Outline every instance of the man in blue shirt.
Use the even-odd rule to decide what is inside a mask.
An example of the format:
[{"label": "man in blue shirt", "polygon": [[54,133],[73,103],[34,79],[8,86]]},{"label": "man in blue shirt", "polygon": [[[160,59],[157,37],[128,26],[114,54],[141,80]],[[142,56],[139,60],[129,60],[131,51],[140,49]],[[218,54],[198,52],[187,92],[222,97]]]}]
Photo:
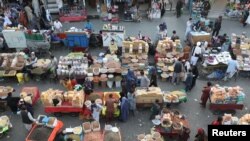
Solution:
[{"label": "man in blue shirt", "polygon": [[93,30],[93,25],[88,19],[87,22],[84,26],[84,29],[88,29],[86,30],[91,31]]}]

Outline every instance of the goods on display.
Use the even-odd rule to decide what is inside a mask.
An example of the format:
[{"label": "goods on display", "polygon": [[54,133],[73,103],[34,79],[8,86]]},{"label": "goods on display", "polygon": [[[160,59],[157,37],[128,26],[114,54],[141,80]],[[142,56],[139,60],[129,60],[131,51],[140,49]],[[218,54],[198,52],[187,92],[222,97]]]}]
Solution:
[{"label": "goods on display", "polygon": [[152,131],[151,134],[146,134],[148,135],[143,134],[139,134],[137,137],[137,140],[140,141],[149,141],[147,140],[152,141],[164,141],[164,140],[159,132]]},{"label": "goods on display", "polygon": [[55,105],[58,106],[62,106],[64,102],[71,103],[69,104],[73,107],[82,107],[84,103],[84,96],[83,91],[69,91],[65,92],[58,90],[49,89],[49,90],[42,92],[41,97],[42,103],[46,106],[54,106],[53,99],[55,99],[59,102]]},{"label": "goods on display", "polygon": [[97,121],[93,121],[92,123],[91,121],[91,126],[93,131],[100,131],[101,130],[100,123]]},{"label": "goods on display", "polygon": [[246,38],[245,36],[241,35],[237,35],[233,33],[232,36],[231,41],[232,39],[232,43],[231,45],[233,49],[234,54],[237,56],[237,60],[239,65],[239,69],[243,71],[250,71],[250,57],[249,59],[250,51],[250,38]]},{"label": "goods on display", "polygon": [[15,89],[9,86],[0,86],[0,97],[7,97],[8,95],[8,93],[12,93],[14,90]]},{"label": "goods on display", "polygon": [[18,52],[20,53],[1,53],[0,56],[0,70],[22,70],[25,65],[26,61],[24,56],[26,55],[22,52]]},{"label": "goods on display", "polygon": [[245,100],[245,95],[242,90],[244,90],[238,86],[234,87],[228,87],[216,85],[217,86],[212,87],[211,90],[211,103],[220,104],[243,104],[244,98]]},{"label": "goods on display", "polygon": [[241,125],[250,125],[250,114],[248,113],[246,114],[240,118],[239,123]]},{"label": "goods on display", "polygon": [[88,67],[88,61],[86,57],[83,57],[84,54],[82,53],[72,53],[67,56],[63,57],[62,55],[59,59],[59,61],[57,71],[57,75],[60,77],[79,76],[83,76],[85,74]]},{"label": "goods on display", "polygon": [[211,41],[211,37],[210,33],[203,31],[200,32],[192,31],[189,33],[189,37],[188,38],[191,44],[195,44],[200,41],[205,41],[210,42]]},{"label": "goods on display", "polygon": [[87,11],[84,9],[77,7],[71,8],[67,6],[63,5],[65,6],[61,8],[60,11],[60,15],[59,20],[62,22],[78,22],[83,21],[87,19]]},{"label": "goods on display", "polygon": [[173,103],[186,102],[187,100],[187,96],[185,92],[179,91],[174,91],[170,92],[164,92],[163,94],[163,98],[164,102],[169,103]]},{"label": "goods on display", "polygon": [[152,0],[151,3],[151,7],[149,13],[148,11],[148,15],[149,19],[157,19],[161,18],[161,6],[159,5],[161,5],[159,1]]},{"label": "goods on display", "polygon": [[108,24],[104,24],[103,26],[102,33],[103,47],[109,47],[109,46],[111,42],[111,40],[115,40],[113,41],[118,45],[116,46],[121,47],[125,37],[125,28],[124,26],[120,26]]},{"label": "goods on display", "polygon": [[148,65],[148,54],[149,48],[148,43],[142,40],[135,40],[133,41],[123,41],[122,50],[122,62],[123,66],[127,66],[130,69],[135,71],[140,70],[144,70]]},{"label": "goods on display", "polygon": [[114,81],[122,81],[120,80],[122,79],[118,80],[118,77],[121,78],[122,69],[124,69],[125,68],[121,68],[121,63],[117,55],[114,55],[108,54],[103,57],[93,57],[94,59],[94,64],[90,66],[90,67],[88,70],[88,76],[89,80],[93,80],[94,83],[98,83],[99,85],[99,81],[104,82],[108,80],[113,82]]},{"label": "goods on display", "polygon": [[104,141],[121,141],[121,136],[119,128],[115,127],[111,125],[105,125],[105,128],[103,132],[104,132]]},{"label": "goods on display", "polygon": [[161,104],[163,101],[163,95],[161,89],[158,87],[149,87],[148,89],[146,88],[136,89],[135,93],[136,99],[136,103],[143,103],[147,104],[147,103],[151,104],[149,103],[154,103],[156,99],[157,100],[158,99]]},{"label": "goods on display", "polygon": [[[180,112],[176,110],[172,110],[172,111],[166,108],[163,108],[161,115],[157,115],[154,120],[151,121],[156,125],[151,129],[151,132],[158,132],[162,134],[167,133],[172,133],[181,134],[183,130],[184,127],[189,129],[189,124],[187,120],[184,115],[180,114]],[[159,122],[156,122],[157,121]]]},{"label": "goods on display", "polygon": [[227,65],[228,63],[228,61],[232,60],[230,53],[225,51],[226,52],[217,53],[213,53],[205,54],[204,56],[205,60],[204,63],[208,65],[214,65],[223,64]]},{"label": "goods on display", "polygon": [[5,131],[9,130],[9,129],[11,126],[11,124],[8,116],[4,115],[5,116],[1,116],[0,119],[0,134],[4,133]]},{"label": "goods on display", "polygon": [[225,15],[231,18],[241,18],[242,16],[242,12],[243,14],[244,9],[246,9],[250,8],[250,5],[249,4],[245,4],[245,1],[237,0],[228,0],[226,6],[225,11]]},{"label": "goods on display", "polygon": [[84,133],[88,133],[91,132],[91,123],[89,122],[85,122],[81,125],[83,126],[83,131]]},{"label": "goods on display", "polygon": [[225,125],[237,125],[239,121],[238,117],[234,116],[231,115],[233,114],[226,114],[226,112],[223,116],[223,120],[222,124]]}]

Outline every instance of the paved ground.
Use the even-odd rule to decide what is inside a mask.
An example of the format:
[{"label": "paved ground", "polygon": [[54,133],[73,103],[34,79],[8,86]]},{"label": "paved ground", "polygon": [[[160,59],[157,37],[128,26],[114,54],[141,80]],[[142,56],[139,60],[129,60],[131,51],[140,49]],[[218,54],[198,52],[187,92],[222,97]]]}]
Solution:
[{"label": "paved ground", "polygon": [[[205,85],[206,81],[202,80],[197,80],[197,84],[195,88],[188,94],[188,102],[171,108],[178,109],[181,113],[185,114],[190,123],[191,129],[191,136],[190,140],[193,140],[197,128],[201,127],[206,129],[209,123],[216,118],[208,109],[201,108],[197,100],[199,100],[201,93],[202,87]],[[175,18],[172,13],[166,13],[165,17],[159,20],[150,21],[144,20],[140,23],[120,23],[120,25],[124,25],[126,28],[126,35],[136,35],[139,30],[141,30],[143,34],[149,35],[154,39],[156,32],[156,26],[160,23],[164,21],[168,24],[169,35],[171,35],[172,30],[177,30],[177,34],[183,39],[185,30],[185,24],[189,16],[184,16],[178,19]],[[117,126],[121,127],[122,136],[124,141],[136,141],[136,135],[142,133],[150,133],[150,128],[154,125],[148,120],[149,116],[149,109],[145,110],[140,110],[137,112],[135,117],[130,117],[128,121],[124,123],[114,122],[113,124],[117,123]],[[23,126],[20,116],[14,115],[8,111],[3,113],[0,113],[0,115],[7,115],[11,117],[11,121],[14,127],[9,133],[7,138],[0,139],[4,141],[21,141],[25,140],[27,133]],[[6,80],[0,83],[0,85],[8,85],[13,86],[16,90],[15,95],[18,95],[22,87],[27,86],[38,86],[41,92],[50,88],[57,88],[62,89],[64,88],[57,83],[51,83],[47,81],[39,81],[41,82],[31,81],[23,85],[19,85],[13,80]],[[247,93],[250,91],[249,82],[249,78],[241,78],[235,82],[234,81],[223,83],[225,82],[218,82],[222,85],[233,86],[238,85],[243,88],[247,95],[245,102],[245,107],[242,111],[238,111],[236,115],[240,117],[242,115],[250,111],[246,108],[250,106],[250,98]],[[238,34],[244,31],[249,31],[249,26],[244,28],[242,26],[239,22],[235,21],[228,21],[224,20],[223,23],[221,33],[228,33],[229,35],[232,33],[236,33]],[[64,128],[71,126],[71,127],[80,125],[83,121],[76,117],[71,117],[70,115],[66,115],[60,118],[65,124]],[[178,90],[183,88],[183,85],[175,86],[167,82],[161,82],[159,79],[159,84],[161,88],[165,91]],[[34,107],[35,111],[35,116],[46,113],[44,113],[42,104],[40,102]],[[97,20],[92,20],[93,24],[97,32],[101,28],[104,22]],[[64,49],[59,49],[53,52],[56,56],[65,55],[69,52],[66,48]],[[65,29],[73,26],[80,28],[83,26],[83,23],[68,23],[63,25]],[[92,49],[92,52],[97,52],[99,49]]]}]

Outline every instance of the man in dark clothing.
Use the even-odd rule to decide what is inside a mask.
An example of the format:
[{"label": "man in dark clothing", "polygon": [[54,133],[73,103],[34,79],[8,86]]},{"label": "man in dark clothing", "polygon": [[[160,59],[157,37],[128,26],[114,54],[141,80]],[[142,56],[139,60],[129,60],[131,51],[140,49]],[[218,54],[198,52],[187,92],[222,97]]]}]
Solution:
[{"label": "man in dark clothing", "polygon": [[157,83],[157,73],[155,68],[151,68],[153,69],[150,71],[152,71],[151,73],[150,86],[149,84],[150,88],[152,86],[157,87],[158,86]]},{"label": "man in dark clothing", "polygon": [[191,90],[191,88],[193,77],[192,70],[188,70],[187,79],[186,77],[185,84],[185,91],[187,92]]},{"label": "man in dark clothing", "polygon": [[218,20],[217,18],[215,22],[213,31],[212,36],[215,36],[213,35],[218,36],[219,34],[219,32],[221,28],[222,20],[222,16],[219,16]]},{"label": "man in dark clothing", "polygon": [[20,114],[22,118],[22,121],[25,126],[25,127],[29,132],[32,127],[33,122],[36,122],[36,119],[34,119],[30,112],[28,112],[27,108],[23,105],[22,104],[21,111],[17,112],[17,114]]},{"label": "man in dark clothing", "polygon": [[206,87],[203,88],[202,93],[201,100],[200,104],[204,107],[206,107],[207,100],[209,99],[210,95],[211,88],[212,84],[211,82],[208,82]]},{"label": "man in dark clothing", "polygon": [[161,108],[159,104],[159,100],[157,100],[159,99],[155,100],[155,102],[154,102],[152,107],[151,110],[150,120],[154,119],[156,115],[158,115],[160,112],[160,108]]},{"label": "man in dark clothing", "polygon": [[181,15],[181,10],[183,6],[183,4],[182,0],[178,0],[177,4],[176,5],[176,11],[177,17],[178,19]]},{"label": "man in dark clothing", "polygon": [[173,32],[173,36],[172,34],[171,39],[174,43],[176,39],[179,39],[179,36],[177,35],[175,29]]},{"label": "man in dark clothing", "polygon": [[161,18],[164,16],[165,12],[165,6],[163,2],[161,5]]},{"label": "man in dark clothing", "polygon": [[243,22],[242,20],[243,24],[242,22],[244,28],[247,24],[246,21],[249,15],[249,13],[248,9],[247,9],[243,11]]},{"label": "man in dark clothing", "polygon": [[175,85],[175,81],[178,85],[180,80],[180,75],[183,69],[183,65],[180,60],[176,60],[174,66],[174,71],[172,80],[172,84],[173,82]]},{"label": "man in dark clothing", "polygon": [[198,79],[199,74],[198,69],[196,65],[192,66],[193,79],[192,82],[191,89],[195,86],[196,82],[197,77]]}]

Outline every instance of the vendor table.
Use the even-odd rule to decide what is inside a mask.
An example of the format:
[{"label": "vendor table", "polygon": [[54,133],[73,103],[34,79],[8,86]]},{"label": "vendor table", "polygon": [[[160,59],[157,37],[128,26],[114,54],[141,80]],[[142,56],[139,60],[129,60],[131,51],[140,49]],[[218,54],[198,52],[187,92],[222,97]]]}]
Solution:
[{"label": "vendor table", "polygon": [[[57,133],[60,131],[63,126],[63,122],[58,120],[57,119],[57,123],[56,127],[55,127],[52,129],[48,127],[41,127],[41,126],[36,124],[34,125],[26,138],[26,140],[24,141],[33,141],[32,137],[31,139],[33,133],[40,127],[43,128],[48,128],[48,131],[46,131],[50,133],[50,134],[48,138],[44,137],[39,139],[41,140],[39,141],[54,141],[55,138]],[[38,132],[37,134],[39,134]]]},{"label": "vendor table", "polygon": [[[178,138],[181,134],[181,132],[179,131],[173,130],[173,129],[168,132],[165,131],[164,127],[163,127],[160,125],[156,126],[155,127],[155,131],[160,133],[163,137],[176,138]],[[186,120],[181,120],[181,122],[183,125],[183,127],[187,128],[191,128],[189,126],[189,122],[185,119]]]},{"label": "vendor table", "polygon": [[66,40],[68,41],[68,46],[71,47],[78,47],[87,48],[89,45],[89,39],[88,35],[84,32],[65,32],[66,36]]},{"label": "vendor table", "polygon": [[9,87],[1,86],[0,87],[0,98],[6,98],[8,95],[8,93],[12,93],[14,90],[12,87],[8,86]]},{"label": "vendor table", "polygon": [[122,41],[124,40],[125,36],[125,30],[104,30],[103,28],[102,33],[103,47],[109,47],[110,43],[112,39],[117,43],[118,47],[122,47]]},{"label": "vendor table", "polygon": [[21,91],[22,92],[26,92],[28,94],[32,94],[33,96],[32,101],[32,105],[35,105],[39,99],[40,97],[40,93],[38,87],[23,87]]},{"label": "vendor table", "polygon": [[199,32],[193,32],[193,31],[189,33],[189,37],[188,38],[190,43],[193,45],[200,41],[204,41],[211,42],[211,37],[210,33],[204,32],[205,31]]}]

